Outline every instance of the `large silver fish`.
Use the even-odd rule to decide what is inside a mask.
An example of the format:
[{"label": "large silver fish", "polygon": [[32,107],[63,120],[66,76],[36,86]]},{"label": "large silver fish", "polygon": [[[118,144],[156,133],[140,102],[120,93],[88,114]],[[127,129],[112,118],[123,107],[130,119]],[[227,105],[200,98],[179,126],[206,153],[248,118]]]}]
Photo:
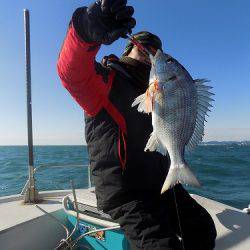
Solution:
[{"label": "large silver fish", "polygon": [[132,106],[138,105],[138,111],[146,113],[152,112],[152,119],[153,131],[144,150],[157,151],[164,155],[169,154],[171,162],[170,168],[162,189],[161,194],[178,183],[188,184],[199,187],[200,183],[191,171],[187,163],[184,158],[184,151],[191,151],[203,138],[205,117],[211,105],[210,102],[214,100],[209,97],[214,94],[210,92],[211,87],[204,85],[207,81],[203,79],[194,80],[181,64],[176,60],[170,56],[158,50],[155,56],[150,56],[151,64],[151,68],[149,86],[146,92],[135,99]]}]

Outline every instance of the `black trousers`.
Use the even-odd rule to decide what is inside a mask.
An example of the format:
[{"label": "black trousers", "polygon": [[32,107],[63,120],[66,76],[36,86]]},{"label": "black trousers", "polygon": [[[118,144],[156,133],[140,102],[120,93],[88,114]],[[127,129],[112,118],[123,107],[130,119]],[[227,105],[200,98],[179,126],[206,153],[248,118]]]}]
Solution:
[{"label": "black trousers", "polygon": [[[213,249],[215,245],[216,231],[214,223],[208,212],[194,200],[182,186],[178,183],[174,188],[169,190],[162,195],[155,195],[149,194],[148,197],[137,198],[141,196],[137,194],[131,194],[131,199],[133,196],[136,198],[120,206],[106,212],[118,223],[119,223],[124,231],[125,235],[129,242],[131,250],[136,250],[140,249],[151,250],[151,249],[158,250],[169,249],[176,250],[183,249],[183,243],[185,250],[209,250]],[[175,196],[177,202],[178,212],[180,220],[178,220],[175,202]],[[182,237],[182,242],[178,239]]]}]

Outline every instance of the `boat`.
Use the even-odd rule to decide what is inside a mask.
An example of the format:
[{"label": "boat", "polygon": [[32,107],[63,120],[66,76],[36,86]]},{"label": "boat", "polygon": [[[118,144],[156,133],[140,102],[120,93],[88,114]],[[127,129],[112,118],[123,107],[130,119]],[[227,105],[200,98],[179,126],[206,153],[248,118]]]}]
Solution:
[{"label": "boat", "polygon": [[[37,168],[34,168],[33,155],[32,124],[31,108],[30,81],[29,22],[29,10],[24,10],[26,33],[26,62],[28,133],[29,161],[29,177],[22,192],[16,195],[0,197],[0,249],[9,250],[39,250],[62,249],[90,249],[99,250],[103,249],[114,250],[125,250],[129,249],[129,244],[119,224],[113,221],[110,216],[97,209],[97,205],[95,193],[95,189],[91,184],[90,173],[89,176],[89,184],[88,188],[80,189],[75,189],[73,181],[71,184],[72,189],[68,190],[37,191],[36,184],[35,175]],[[243,210],[241,210],[202,196],[191,194],[194,199],[205,208],[206,208],[211,215],[215,223],[218,235],[216,241],[216,250],[250,250],[250,206]]]},{"label": "boat", "polygon": [[[105,249],[112,250],[129,249],[129,245],[118,224],[112,221],[110,217],[97,209],[94,187],[75,190],[76,202],[72,190],[64,190],[39,192],[39,198],[43,200],[36,204],[24,203],[24,195],[19,194],[0,198],[0,212],[1,216],[0,231],[0,249],[17,250],[34,250],[67,249],[93,249],[98,250]],[[250,215],[241,210],[207,198],[192,194],[192,197],[200,204],[208,210],[212,217],[215,223],[218,235],[216,241],[216,250],[249,250],[250,242]],[[76,232],[71,236],[72,231]]]}]

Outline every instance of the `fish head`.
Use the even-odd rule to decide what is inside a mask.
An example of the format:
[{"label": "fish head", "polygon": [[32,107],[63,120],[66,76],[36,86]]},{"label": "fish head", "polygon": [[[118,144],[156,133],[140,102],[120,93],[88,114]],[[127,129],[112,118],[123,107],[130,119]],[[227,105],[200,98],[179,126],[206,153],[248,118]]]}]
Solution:
[{"label": "fish head", "polygon": [[155,56],[150,55],[151,67],[150,78],[150,82],[152,82],[156,80],[158,81],[160,85],[164,83],[165,84],[171,81],[171,82],[177,79],[177,76],[180,74],[178,66],[176,63],[176,60],[169,55],[166,54],[160,50],[157,50]]}]

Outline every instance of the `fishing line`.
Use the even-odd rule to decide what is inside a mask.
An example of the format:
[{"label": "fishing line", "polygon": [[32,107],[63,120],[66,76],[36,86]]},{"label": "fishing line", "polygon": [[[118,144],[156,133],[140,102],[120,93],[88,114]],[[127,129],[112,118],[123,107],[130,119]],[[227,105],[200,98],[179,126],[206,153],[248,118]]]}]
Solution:
[{"label": "fishing line", "polygon": [[145,54],[149,56],[150,55],[154,56],[153,55],[145,46],[144,46],[130,33],[128,34],[124,37],[128,39],[136,46],[137,46],[140,51]]},{"label": "fishing line", "polygon": [[185,250],[184,241],[182,230],[180,221],[180,217],[179,214],[177,201],[175,191],[175,187],[174,185],[173,190],[175,203],[177,216],[179,228],[180,230],[181,237],[178,237],[182,244],[182,246],[183,250]]}]

